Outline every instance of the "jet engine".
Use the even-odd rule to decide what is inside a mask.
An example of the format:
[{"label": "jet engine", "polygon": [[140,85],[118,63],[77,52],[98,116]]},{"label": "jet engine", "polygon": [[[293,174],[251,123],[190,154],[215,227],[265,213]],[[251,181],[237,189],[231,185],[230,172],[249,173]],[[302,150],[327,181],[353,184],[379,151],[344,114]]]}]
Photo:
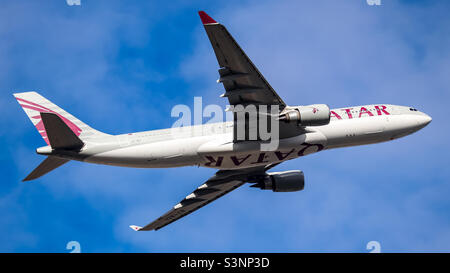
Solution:
[{"label": "jet engine", "polygon": [[265,176],[259,178],[256,183],[250,187],[256,187],[265,190],[271,190],[275,192],[291,192],[303,190],[304,186],[304,175],[302,171],[295,170],[289,171],[269,173]]},{"label": "jet engine", "polygon": [[286,122],[296,122],[302,126],[316,126],[325,125],[329,123],[330,119],[330,113],[331,115],[330,109],[327,105],[323,104],[314,104],[314,105],[290,107],[281,113],[278,120],[282,120]]}]

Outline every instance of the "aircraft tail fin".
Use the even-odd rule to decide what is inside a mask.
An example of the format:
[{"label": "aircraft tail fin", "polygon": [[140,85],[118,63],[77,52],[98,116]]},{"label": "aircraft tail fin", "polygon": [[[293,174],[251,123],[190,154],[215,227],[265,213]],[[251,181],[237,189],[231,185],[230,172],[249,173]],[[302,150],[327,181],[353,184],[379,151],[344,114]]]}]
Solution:
[{"label": "aircraft tail fin", "polygon": [[64,110],[42,96],[38,92],[31,92],[15,93],[14,95],[17,100],[44,140],[50,145],[49,139],[41,117],[41,113],[52,113],[58,116],[70,129],[76,136],[82,140],[93,138],[108,136],[108,134],[103,133],[92,128]]},{"label": "aircraft tail fin", "polygon": [[[81,149],[84,145],[83,141],[72,130],[57,114],[41,112],[40,115],[46,135],[46,139],[50,145],[52,149],[76,150],[77,151]],[[28,181],[36,179],[70,161],[69,159],[60,158],[52,156],[48,156],[45,160],[28,175],[23,181]]]},{"label": "aircraft tail fin", "polygon": [[67,159],[64,159],[51,156],[48,156],[43,162],[30,173],[27,177],[23,179],[23,182],[33,180],[38,178],[57,168],[71,160]]}]

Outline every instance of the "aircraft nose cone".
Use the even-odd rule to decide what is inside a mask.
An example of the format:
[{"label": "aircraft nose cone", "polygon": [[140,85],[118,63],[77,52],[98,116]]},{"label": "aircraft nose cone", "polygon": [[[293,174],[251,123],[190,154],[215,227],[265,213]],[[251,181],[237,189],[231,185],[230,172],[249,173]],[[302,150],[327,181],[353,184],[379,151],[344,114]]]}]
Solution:
[{"label": "aircraft nose cone", "polygon": [[422,128],[429,124],[432,120],[432,118],[428,115],[423,113],[422,115],[418,116],[418,120],[417,121],[418,125]]}]

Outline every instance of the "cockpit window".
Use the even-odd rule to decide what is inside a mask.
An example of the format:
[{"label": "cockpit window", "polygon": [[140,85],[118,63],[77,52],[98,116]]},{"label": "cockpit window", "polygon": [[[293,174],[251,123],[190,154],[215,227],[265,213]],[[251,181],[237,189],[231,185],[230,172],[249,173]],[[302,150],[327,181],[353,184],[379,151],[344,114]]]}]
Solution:
[{"label": "cockpit window", "polygon": [[410,111],[419,111],[417,109],[413,108],[409,108]]}]

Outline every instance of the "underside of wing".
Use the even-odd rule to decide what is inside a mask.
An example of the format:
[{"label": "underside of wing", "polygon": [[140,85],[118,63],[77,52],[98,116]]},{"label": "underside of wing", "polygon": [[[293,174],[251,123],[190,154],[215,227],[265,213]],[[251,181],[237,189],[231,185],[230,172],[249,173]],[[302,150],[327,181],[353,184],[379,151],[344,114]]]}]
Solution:
[{"label": "underside of wing", "polygon": [[44,175],[61,166],[70,161],[70,160],[66,159],[58,158],[57,157],[49,156],[24,179],[23,180],[24,182],[36,179]]},{"label": "underside of wing", "polygon": [[224,85],[225,93],[221,97],[227,97],[231,107],[229,110],[234,112],[234,141],[261,140],[259,126],[259,119],[263,118],[267,118],[268,129],[271,131],[273,126],[279,126],[280,138],[290,137],[303,133],[302,129],[294,124],[280,123],[271,121],[270,116],[278,116],[287,106],[271,86],[246,54],[224,26],[218,23],[204,12],[200,10],[199,14],[217,59],[219,66],[219,77],[218,81]]},{"label": "underside of wing", "polygon": [[258,167],[241,170],[222,170],[218,172],[172,208],[172,209],[151,223],[143,227],[133,225],[129,226],[134,230],[139,231],[157,230],[191,213],[219,198],[239,187],[249,180],[251,176],[263,174],[267,169],[273,166],[269,166],[265,168]]},{"label": "underside of wing", "polygon": [[216,22],[204,12],[199,13],[210,41],[214,50],[218,63],[220,67],[219,71],[220,77],[218,81],[222,83],[226,92],[222,95],[229,99],[230,105],[235,105],[240,104],[245,105],[250,104],[279,105],[282,111],[286,105],[270,85],[234,39],[224,26]]}]

